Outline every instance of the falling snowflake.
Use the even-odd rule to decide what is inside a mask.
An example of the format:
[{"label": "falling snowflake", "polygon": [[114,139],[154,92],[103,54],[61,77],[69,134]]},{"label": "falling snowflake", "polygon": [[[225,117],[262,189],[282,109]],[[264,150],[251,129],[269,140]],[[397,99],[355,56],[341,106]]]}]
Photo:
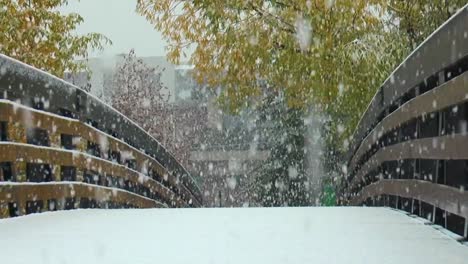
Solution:
[{"label": "falling snowflake", "polygon": [[298,16],[295,23],[296,37],[297,40],[302,51],[303,50],[307,50],[310,45],[311,40],[312,36],[312,28],[309,21],[301,16]]}]

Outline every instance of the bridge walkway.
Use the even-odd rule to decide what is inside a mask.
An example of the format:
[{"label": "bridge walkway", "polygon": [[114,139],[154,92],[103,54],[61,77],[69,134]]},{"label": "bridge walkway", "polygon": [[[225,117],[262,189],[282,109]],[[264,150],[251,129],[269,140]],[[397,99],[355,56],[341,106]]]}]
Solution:
[{"label": "bridge walkway", "polygon": [[0,220],[0,249],[3,263],[89,263],[230,263],[369,263],[468,263],[468,247],[442,231],[420,219],[389,208],[365,207],[317,207],[310,208],[168,209],[146,209],[108,210],[90,209],[41,213],[15,218]]}]

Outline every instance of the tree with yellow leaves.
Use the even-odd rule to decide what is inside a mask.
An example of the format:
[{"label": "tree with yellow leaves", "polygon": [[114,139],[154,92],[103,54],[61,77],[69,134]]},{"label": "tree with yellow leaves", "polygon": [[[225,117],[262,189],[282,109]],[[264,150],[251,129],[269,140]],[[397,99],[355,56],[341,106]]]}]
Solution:
[{"label": "tree with yellow leaves", "polygon": [[413,50],[418,45],[438,27],[447,20],[460,8],[467,4],[468,0],[414,0],[410,1],[400,0],[387,0],[387,8],[391,18],[388,22],[392,23],[401,35],[402,34],[408,44],[408,49]]},{"label": "tree with yellow leaves", "polygon": [[328,0],[307,1],[303,0],[285,1],[271,0],[267,1],[253,0],[204,0],[194,1],[172,0],[138,0],[138,11],[154,24],[169,42],[168,53],[170,59],[176,63],[184,54],[185,48],[192,46],[195,50],[189,60],[195,65],[198,81],[207,83],[211,87],[222,87],[220,98],[233,111],[262,97],[266,81],[269,88],[283,91],[289,106],[303,108],[312,102],[325,105],[332,102],[339,92],[339,86],[349,74],[340,65],[353,63],[350,51],[355,47],[356,42],[377,30],[379,26],[378,11],[368,8],[376,1],[360,0],[334,1]]},{"label": "tree with yellow leaves", "polygon": [[352,133],[359,119],[378,87],[391,71],[428,35],[466,3],[466,0],[447,1],[443,0],[292,0],[207,0],[186,1],[182,0],[138,0],[138,12],[146,17],[161,32],[168,42],[168,57],[176,64],[190,46],[193,50],[189,60],[196,66],[197,80],[215,88],[221,87],[220,100],[229,109],[234,112],[243,106],[258,102],[264,95],[264,89],[279,90],[285,95],[288,105],[297,108],[306,108],[311,105],[327,113],[333,119],[332,128],[338,139],[331,137],[327,140],[335,141],[345,149],[347,140]]},{"label": "tree with yellow leaves", "polygon": [[[339,98],[348,98],[343,96],[345,92],[357,100],[347,109],[351,111],[364,107],[367,103],[370,84],[375,78],[373,71],[360,71],[361,67],[369,70],[371,63],[367,60],[368,54],[374,54],[369,50],[379,39],[376,34],[381,31],[380,10],[370,7],[379,1],[355,0],[337,1],[317,0],[313,1],[299,0],[288,1],[230,0],[226,1],[214,0],[184,1],[178,0],[138,0],[138,11],[151,21],[169,42],[168,53],[170,59],[176,63],[184,54],[186,47],[195,48],[189,59],[195,66],[197,80],[213,88],[220,88],[219,100],[229,111],[235,112],[243,107],[268,103],[272,95],[279,100],[278,104],[262,106],[275,112],[285,107],[285,118],[276,118],[271,121],[273,126],[286,131],[278,131],[278,141],[272,149],[272,156],[256,177],[263,186],[284,186],[281,195],[271,200],[271,189],[257,192],[263,205],[305,205],[309,203],[306,192],[307,181],[303,172],[303,125],[304,111],[311,106],[333,114]],[[298,171],[292,180],[285,164]],[[336,110],[345,122],[351,118]],[[279,140],[283,132],[287,134],[284,140]],[[276,166],[279,160],[284,166]],[[333,143],[339,140],[329,140]]]},{"label": "tree with yellow leaves", "polygon": [[103,49],[103,43],[110,43],[110,41],[101,34],[92,33],[81,36],[77,36],[73,32],[79,24],[83,22],[83,18],[77,14],[63,15],[56,9],[63,5],[67,4],[68,0],[0,0],[0,27],[3,31],[0,35],[0,53],[4,54],[41,69],[49,72],[59,77],[63,77],[65,71],[76,72],[85,68],[84,61],[79,62],[75,59],[79,57],[87,58],[89,48]]}]

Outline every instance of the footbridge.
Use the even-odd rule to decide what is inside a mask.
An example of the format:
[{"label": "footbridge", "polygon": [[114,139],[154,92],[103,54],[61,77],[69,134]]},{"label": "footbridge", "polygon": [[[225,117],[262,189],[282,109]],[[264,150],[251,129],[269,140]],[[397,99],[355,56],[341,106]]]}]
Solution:
[{"label": "footbridge", "polygon": [[347,172],[338,191],[341,208],[261,208],[215,209],[185,208],[202,206],[202,194],[196,182],[185,169],[163,146],[134,123],[98,99],[71,84],[5,56],[0,56],[0,218],[8,218],[0,220],[0,252],[5,263],[153,263],[158,262],[181,263],[462,263],[468,263],[468,192],[468,25],[468,11],[465,7],[431,35],[395,70],[378,90],[361,120],[353,137],[347,157]]}]

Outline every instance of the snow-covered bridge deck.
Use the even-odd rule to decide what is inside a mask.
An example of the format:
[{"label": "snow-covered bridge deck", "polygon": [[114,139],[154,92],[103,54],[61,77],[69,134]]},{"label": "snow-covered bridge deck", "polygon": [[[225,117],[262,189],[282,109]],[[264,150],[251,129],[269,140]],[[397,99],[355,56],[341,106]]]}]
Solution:
[{"label": "snow-covered bridge deck", "polygon": [[0,220],[0,248],[2,263],[88,263],[204,263],[358,263],[468,263],[468,248],[440,231],[418,219],[387,208],[360,208],[347,207],[343,208],[206,209],[82,210],[54,212]]}]

